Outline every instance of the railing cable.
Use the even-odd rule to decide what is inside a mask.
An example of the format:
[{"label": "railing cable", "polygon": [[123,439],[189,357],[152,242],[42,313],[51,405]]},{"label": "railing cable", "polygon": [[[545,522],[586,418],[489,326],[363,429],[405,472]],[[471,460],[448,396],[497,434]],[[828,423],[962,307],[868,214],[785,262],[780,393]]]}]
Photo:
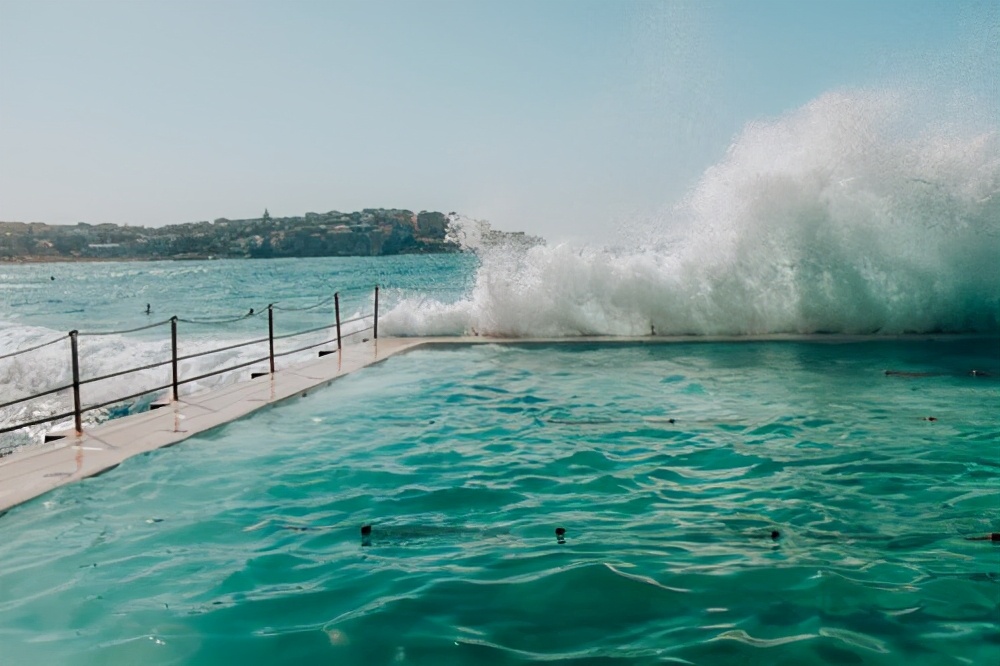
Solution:
[{"label": "railing cable", "polygon": [[273,354],[276,358],[293,354],[331,343],[336,342],[337,338],[333,338],[324,341],[299,348],[279,353]]},{"label": "railing cable", "polygon": [[19,403],[24,402],[40,397],[53,394],[73,387],[70,383],[69,385],[60,386],[41,393],[33,394],[29,396],[8,402],[4,403],[0,403],[0,409],[2,409]]},{"label": "railing cable", "polygon": [[162,386],[158,386],[129,395],[117,398],[101,403],[85,407],[80,411],[85,412],[90,411],[143,396],[152,393],[170,388],[171,384],[167,384]]},{"label": "railing cable", "polygon": [[[188,360],[190,359],[231,350],[246,346],[263,343],[269,340],[265,337],[245,342],[205,351],[199,352],[177,357],[177,361]],[[180,319],[177,321],[185,321]]]},{"label": "railing cable", "polygon": [[35,346],[1,355],[0,356],[0,360],[31,352],[62,341],[66,340],[66,336],[60,336],[59,338],[43,343],[39,344]]},{"label": "railing cable", "polygon": [[297,332],[279,335],[275,335],[273,339],[277,340],[289,338],[307,334],[331,328],[335,325],[333,324],[327,324],[325,325]]},{"label": "railing cable", "polygon": [[74,411],[64,413],[46,417],[12,426],[7,426],[0,429],[0,434],[14,431],[33,426],[60,420],[74,415]]},{"label": "railing cable", "polygon": [[305,311],[321,307],[330,303],[334,300],[332,296],[313,305],[301,307],[291,307],[287,306],[283,307],[275,303],[272,307],[276,310],[285,311]]},{"label": "railing cable", "polygon": [[79,332],[77,336],[101,336],[125,334],[136,332],[168,324],[171,320],[166,320],[136,328],[124,330],[90,332]]},{"label": "railing cable", "polygon": [[157,368],[171,363],[170,359],[164,361],[152,363],[147,365],[128,369],[101,376],[85,379],[80,381],[80,385],[92,383],[136,372]]},{"label": "railing cable", "polygon": [[242,368],[256,363],[260,363],[268,360],[269,357],[264,357],[256,359],[211,372],[206,373],[193,377],[188,378],[178,381],[178,385],[185,384],[219,374]]},{"label": "railing cable", "polygon": [[370,331],[373,331],[374,327],[372,325],[367,327],[363,328],[344,335],[345,338],[363,333]]}]

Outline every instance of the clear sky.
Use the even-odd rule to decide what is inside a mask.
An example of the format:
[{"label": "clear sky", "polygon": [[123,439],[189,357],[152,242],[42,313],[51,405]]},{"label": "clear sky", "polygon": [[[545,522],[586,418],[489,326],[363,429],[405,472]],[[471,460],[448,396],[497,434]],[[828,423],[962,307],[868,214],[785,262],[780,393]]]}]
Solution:
[{"label": "clear sky", "polygon": [[592,236],[613,224],[668,205],[688,189],[748,122],[789,112],[831,89],[872,86],[959,88],[996,119],[1000,100],[1000,4],[994,0],[787,0],[620,2],[608,0],[418,0],[351,2],[316,0],[0,0],[0,220],[154,225],[223,218],[259,217],[266,206],[274,216],[376,207],[453,211],[557,239]]}]

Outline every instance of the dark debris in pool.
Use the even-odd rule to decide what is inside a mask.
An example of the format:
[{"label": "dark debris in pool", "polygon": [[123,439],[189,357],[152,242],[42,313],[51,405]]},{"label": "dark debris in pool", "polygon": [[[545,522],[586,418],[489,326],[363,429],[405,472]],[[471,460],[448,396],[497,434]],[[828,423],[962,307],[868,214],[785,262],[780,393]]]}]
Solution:
[{"label": "dark debris in pool", "polygon": [[1000,543],[1000,533],[994,532],[986,535],[978,536],[966,537],[966,540],[975,541],[988,541]]}]

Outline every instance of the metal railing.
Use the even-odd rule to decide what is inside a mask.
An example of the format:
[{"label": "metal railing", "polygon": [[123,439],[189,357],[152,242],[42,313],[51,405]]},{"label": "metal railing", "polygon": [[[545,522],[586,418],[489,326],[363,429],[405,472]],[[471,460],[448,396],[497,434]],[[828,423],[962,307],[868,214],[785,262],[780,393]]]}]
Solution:
[{"label": "metal railing", "polygon": [[[76,435],[83,433],[83,413],[170,389],[170,401],[179,400],[180,386],[268,361],[269,372],[251,373],[251,378],[276,373],[275,359],[336,343],[336,349],[319,351],[319,356],[341,352],[345,339],[371,331],[373,340],[378,338],[379,286],[374,291],[374,313],[341,321],[339,292],[320,302],[304,307],[282,307],[275,303],[267,305],[268,336],[204,351],[181,355],[178,348],[178,324],[199,325],[223,325],[247,320],[261,314],[253,309],[241,316],[217,319],[187,319],[174,316],[167,320],[128,330],[85,333],[74,329],[68,333],[72,379],[70,383],[17,399],[0,403],[0,409],[28,403],[62,391],[72,390],[73,410],[0,427],[0,435],[73,417]],[[80,336],[102,336],[127,334],[163,326],[170,325],[171,358],[164,360],[81,380],[79,341]],[[278,335],[274,333],[275,311],[307,311],[327,305],[332,301],[334,306],[336,337],[275,353],[275,340],[285,340],[330,329],[330,323],[303,330]],[[84,405],[81,388],[89,384],[116,378],[129,374],[158,368],[170,364],[171,382],[97,403]],[[259,344],[268,343],[268,355],[191,376],[182,377],[179,370],[179,362]],[[53,340],[13,352],[0,355],[0,361],[30,353],[66,340],[66,335]],[[342,326],[364,321],[370,317],[373,323],[342,336]]]}]

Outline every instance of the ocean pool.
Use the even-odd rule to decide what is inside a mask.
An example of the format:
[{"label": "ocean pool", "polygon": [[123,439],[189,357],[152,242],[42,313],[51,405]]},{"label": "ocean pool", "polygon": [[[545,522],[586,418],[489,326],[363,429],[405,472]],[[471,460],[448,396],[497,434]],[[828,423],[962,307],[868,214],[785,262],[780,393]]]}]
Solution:
[{"label": "ocean pool", "polygon": [[119,664],[504,664],[544,661],[579,664],[645,663],[742,664],[980,664],[1000,661],[1000,544],[966,539],[1000,530],[1000,347],[996,339],[946,338],[940,341],[775,342],[447,347],[398,356],[294,400],[162,450],[128,460],[107,474],[60,488],[0,516],[0,663]]}]

